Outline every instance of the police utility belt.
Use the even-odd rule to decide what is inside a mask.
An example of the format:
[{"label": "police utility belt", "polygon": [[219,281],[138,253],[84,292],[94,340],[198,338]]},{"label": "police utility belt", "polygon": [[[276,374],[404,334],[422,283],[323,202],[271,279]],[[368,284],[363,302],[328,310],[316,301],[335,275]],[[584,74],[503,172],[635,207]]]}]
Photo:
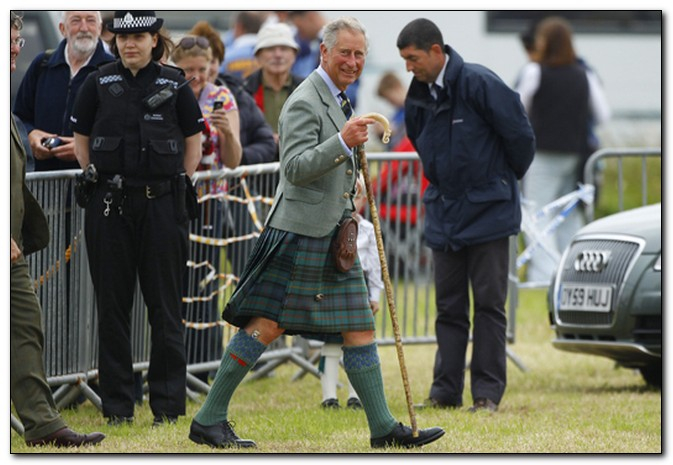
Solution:
[{"label": "police utility belt", "polygon": [[183,173],[164,180],[149,182],[142,180],[127,178],[119,174],[113,175],[99,174],[94,165],[89,164],[82,173],[76,176],[75,185],[75,197],[78,205],[85,209],[96,189],[108,189],[103,200],[106,207],[103,213],[107,217],[110,212],[110,206],[115,204],[121,215],[124,199],[128,195],[140,195],[150,200],[172,193],[177,195],[178,204],[187,209],[187,213],[190,219],[196,219],[199,215],[198,201],[195,189],[188,177]]},{"label": "police utility belt", "polygon": [[[112,191],[144,194],[146,198],[151,199],[157,198],[172,192],[173,188],[174,179],[167,179],[150,183],[143,181],[126,178],[118,174],[114,175],[98,174],[94,165],[90,164],[86,168],[82,173],[76,176],[76,191],[77,201],[80,206],[84,207],[91,196],[96,185],[100,184],[100,187],[107,187]],[[176,175],[176,178],[180,176],[185,175]]]},{"label": "police utility belt", "polygon": [[148,199],[154,199],[173,192],[174,180],[170,179],[149,183],[144,181],[129,179],[119,174],[113,175],[99,174],[94,165],[89,164],[83,172],[76,177],[75,188],[76,201],[80,207],[84,208],[87,204],[96,188],[108,188],[111,196],[127,194],[139,194],[143,195]]},{"label": "police utility belt", "polygon": [[115,186],[120,185],[119,189],[126,193],[143,195],[148,199],[152,199],[157,198],[172,192],[174,183],[172,179],[151,183],[147,183],[140,181],[127,179],[120,175],[116,175],[107,179],[108,186],[113,185]]}]

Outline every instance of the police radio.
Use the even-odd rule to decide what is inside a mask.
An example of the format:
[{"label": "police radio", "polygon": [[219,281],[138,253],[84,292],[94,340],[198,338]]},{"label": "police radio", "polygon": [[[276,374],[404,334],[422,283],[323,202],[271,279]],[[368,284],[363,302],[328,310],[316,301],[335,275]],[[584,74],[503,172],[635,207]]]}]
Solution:
[{"label": "police radio", "polygon": [[167,84],[143,99],[143,103],[148,110],[153,111],[155,110],[172,98],[173,96],[177,94],[178,90],[191,82],[196,77],[193,77],[174,88],[171,84]]}]

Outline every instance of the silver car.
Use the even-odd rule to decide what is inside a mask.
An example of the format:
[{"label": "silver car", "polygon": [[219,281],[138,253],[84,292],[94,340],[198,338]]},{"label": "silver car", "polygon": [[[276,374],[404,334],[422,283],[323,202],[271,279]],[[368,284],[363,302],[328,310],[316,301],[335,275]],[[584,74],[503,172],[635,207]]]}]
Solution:
[{"label": "silver car", "polygon": [[556,335],[552,345],[557,349],[606,357],[614,360],[623,367],[638,369],[648,384],[660,388],[662,384],[662,319],[661,278],[662,255],[661,240],[661,203],[619,213],[597,220],[580,229],[564,253],[558,269],[549,289],[548,301],[551,325]]}]

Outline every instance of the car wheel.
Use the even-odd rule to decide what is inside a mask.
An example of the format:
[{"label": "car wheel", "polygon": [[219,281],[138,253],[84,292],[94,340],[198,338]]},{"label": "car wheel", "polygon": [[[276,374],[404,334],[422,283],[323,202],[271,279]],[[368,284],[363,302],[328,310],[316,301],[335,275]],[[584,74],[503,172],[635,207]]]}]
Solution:
[{"label": "car wheel", "polygon": [[651,365],[646,367],[642,367],[639,369],[641,374],[648,385],[661,389],[662,385],[662,369],[661,365]]}]

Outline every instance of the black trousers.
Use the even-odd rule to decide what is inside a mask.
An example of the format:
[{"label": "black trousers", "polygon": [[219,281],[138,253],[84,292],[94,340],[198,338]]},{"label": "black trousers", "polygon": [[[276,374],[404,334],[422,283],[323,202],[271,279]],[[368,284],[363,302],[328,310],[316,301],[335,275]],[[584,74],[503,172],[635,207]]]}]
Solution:
[{"label": "black trousers", "polygon": [[472,334],[473,346],[470,368],[472,399],[487,398],[498,404],[503,396],[506,384],[506,320],[505,305],[507,294],[509,251],[509,238],[504,238],[487,243],[466,247],[458,251],[433,251],[435,271],[436,301],[437,308],[436,329],[437,347],[430,397],[443,403],[458,406],[462,405],[467,348],[470,335],[470,285],[474,301],[474,310]]},{"label": "black trousers", "polygon": [[149,388],[149,404],[154,415],[181,415],[185,413],[186,365],[184,343],[184,326],[181,320],[182,283],[186,267],[188,239],[188,222],[183,202],[178,202],[176,194],[170,193],[149,200],[141,189],[128,192],[123,200],[119,196],[113,197],[107,217],[104,199],[107,188],[100,186],[86,208],[85,231],[90,269],[98,308],[99,350],[99,380],[104,416],[133,416],[134,404],[134,391],[133,360],[131,342],[131,311],[137,277],[146,304],[151,331],[150,362],[147,377]]}]

